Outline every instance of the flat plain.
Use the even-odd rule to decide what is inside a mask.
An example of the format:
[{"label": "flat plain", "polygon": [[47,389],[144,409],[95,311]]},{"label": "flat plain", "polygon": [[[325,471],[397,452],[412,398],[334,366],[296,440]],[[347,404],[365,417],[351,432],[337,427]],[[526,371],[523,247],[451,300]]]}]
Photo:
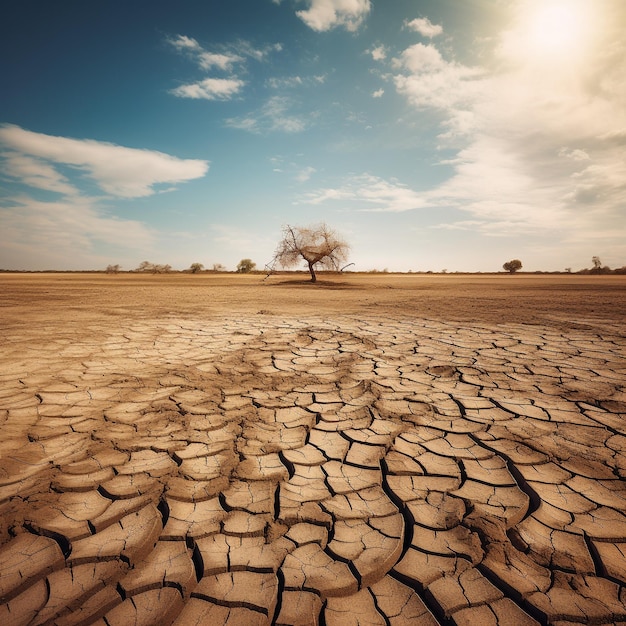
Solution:
[{"label": "flat plain", "polygon": [[324,274],[314,286],[303,275],[168,274],[3,274],[0,284],[0,623],[10,625],[286,625],[549,625],[626,624],[626,276]]}]

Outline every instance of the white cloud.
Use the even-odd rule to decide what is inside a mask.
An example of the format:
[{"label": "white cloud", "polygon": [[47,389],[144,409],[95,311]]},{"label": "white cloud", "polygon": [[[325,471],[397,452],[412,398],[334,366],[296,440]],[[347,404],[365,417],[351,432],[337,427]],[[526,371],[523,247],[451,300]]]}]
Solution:
[{"label": "white cloud", "polygon": [[422,208],[428,206],[425,196],[394,179],[390,181],[368,174],[348,178],[339,188],[324,188],[310,193],[303,197],[303,201],[309,204],[317,205],[330,201],[341,201],[351,208],[356,210],[402,212]]},{"label": "white cloud", "polygon": [[440,224],[431,227],[432,229],[437,230],[464,231],[472,231],[477,230],[485,226],[486,227],[489,223],[485,221],[475,220],[461,220],[452,223]]},{"label": "white cloud", "polygon": [[198,65],[202,70],[208,70],[215,67],[221,70],[231,70],[234,65],[244,63],[247,57],[261,62],[272,52],[280,52],[283,44],[277,43],[268,45],[258,49],[245,40],[239,40],[227,45],[218,46],[218,50],[207,50],[195,39],[182,34],[177,36],[165,38],[167,42],[180,52],[189,55]]},{"label": "white cloud", "polygon": [[308,0],[310,7],[306,10],[297,11],[296,15],[308,26],[312,29],[319,32],[327,31],[338,26],[343,26],[349,31],[356,31],[371,10],[371,0]]},{"label": "white cloud", "polygon": [[570,149],[565,147],[558,150],[558,156],[578,161],[582,161],[589,160],[590,158],[589,154],[583,150],[577,149]]},{"label": "white cloud", "polygon": [[289,88],[304,85],[304,80],[299,76],[292,76],[281,78],[273,77],[268,79],[267,83],[269,87],[274,89],[285,88]]},{"label": "white cloud", "polygon": [[271,44],[257,49],[248,42],[243,40],[239,40],[231,47],[240,54],[254,59],[260,62],[264,61],[272,52],[281,52],[284,46],[280,43]]},{"label": "white cloud", "polygon": [[290,161],[281,156],[274,156],[269,158],[269,160],[272,166],[272,171],[276,173],[285,174],[301,183],[307,182],[317,171],[313,166],[304,166],[294,161]]},{"label": "white cloud", "polygon": [[[404,211],[427,209],[440,211],[447,216],[437,228],[474,231],[483,236],[516,238],[523,234],[550,244],[556,251],[550,257],[577,256],[587,243],[619,259],[624,257],[626,189],[626,44],[623,34],[626,23],[626,6],[618,0],[573,0],[562,7],[584,7],[594,18],[578,22],[581,38],[574,43],[562,36],[556,28],[541,37],[549,37],[541,51],[528,48],[525,28],[529,28],[526,8],[531,2],[515,0],[521,11],[513,11],[507,29],[491,39],[492,55],[484,54],[482,65],[472,67],[455,59],[437,45],[419,43],[408,47],[389,61],[395,89],[420,111],[432,111],[440,125],[439,146],[456,150],[440,161],[450,169],[450,177],[437,186],[416,190],[394,179],[386,179],[367,174],[350,177],[336,185],[323,187],[301,199],[311,204],[332,203],[347,210]],[[531,5],[541,12],[544,2],[533,0]]]},{"label": "white cloud", "polygon": [[4,176],[8,178],[20,180],[23,183],[31,187],[54,192],[61,194],[72,195],[77,193],[76,188],[70,184],[66,177],[61,174],[51,165],[39,159],[16,152],[6,152],[0,155],[4,160]]},{"label": "white cloud", "polygon": [[112,195],[129,198],[147,196],[155,193],[154,185],[167,183],[172,184],[183,182],[204,176],[208,170],[208,162],[201,160],[181,159],[164,153],[151,150],[129,148],[109,143],[85,139],[83,140],[47,135],[30,131],[11,125],[0,126],[0,144],[10,151],[8,173],[12,172],[21,182],[41,188],[69,194],[73,191],[62,176],[54,173],[54,164],[70,166],[85,174],[97,183],[102,190]]},{"label": "white cloud", "polygon": [[[139,221],[117,218],[100,214],[92,200],[80,197],[67,197],[55,202],[45,202],[24,196],[2,200],[2,228],[0,232],[0,267],[11,269],[92,269],[104,268],[108,263],[119,263],[124,260],[120,257],[130,252],[134,255],[150,249],[155,240],[154,233]],[[105,243],[109,249],[109,256],[105,257],[96,251],[100,242]]]},{"label": "white cloud", "polygon": [[213,67],[223,70],[230,70],[234,64],[244,61],[243,57],[234,54],[212,53],[203,51],[198,56],[198,62],[201,68],[205,70],[211,69]]},{"label": "white cloud", "polygon": [[381,61],[385,59],[387,55],[387,48],[383,45],[379,45],[370,50],[370,53],[373,59],[377,61]]},{"label": "white cloud", "polygon": [[289,112],[294,105],[293,101],[289,98],[278,96],[272,96],[260,110],[246,117],[230,118],[226,120],[227,126],[241,130],[245,130],[257,134],[261,134],[269,132],[284,132],[289,134],[303,132],[308,126],[308,120],[302,116],[295,115]]},{"label": "white cloud", "polygon": [[411,46],[403,51],[398,59],[394,60],[395,67],[403,68],[414,73],[421,73],[441,69],[450,64],[444,61],[442,56],[438,49],[432,44],[427,45],[419,43]]},{"label": "white cloud", "polygon": [[228,127],[240,130],[244,130],[252,133],[257,134],[262,132],[261,123],[261,119],[260,119],[251,115],[246,117],[230,118],[226,119],[225,122]]},{"label": "white cloud", "polygon": [[432,38],[442,34],[443,33],[443,29],[441,25],[432,24],[428,18],[417,18],[410,21],[405,21],[405,27],[406,27],[420,34],[425,37]]},{"label": "white cloud", "polygon": [[178,50],[180,51],[193,52],[202,52],[202,48],[198,42],[193,38],[183,35],[178,35],[174,37],[168,37],[167,42]]},{"label": "white cloud", "polygon": [[[393,62],[395,87],[415,108],[435,110],[441,116],[442,141],[454,139],[460,147],[456,157],[447,161],[455,168],[450,179],[423,195],[432,206],[450,206],[471,214],[476,219],[464,220],[464,227],[473,227],[487,234],[528,232],[553,234],[565,242],[599,234],[616,245],[617,237],[625,231],[623,208],[626,204],[626,163],[624,156],[626,117],[626,43],[622,37],[626,22],[626,6],[618,0],[576,0],[558,5],[563,10],[580,10],[589,19],[571,18],[579,38],[566,39],[555,22],[548,30],[544,3],[516,1],[509,26],[495,40],[494,56],[482,67],[471,67],[446,59],[434,45],[417,44],[404,50]],[[543,20],[541,32],[535,20]],[[535,38],[533,47],[528,43],[531,36]]]},{"label": "white cloud", "polygon": [[307,182],[316,171],[315,167],[307,166],[300,170],[295,177],[298,182]]},{"label": "white cloud", "polygon": [[210,76],[194,82],[183,84],[168,91],[173,95],[183,98],[211,100],[229,100],[240,93],[246,83],[234,73],[235,66],[244,66],[247,59],[251,58],[262,63],[271,52],[281,52],[282,44],[278,43],[259,48],[253,46],[245,40],[239,40],[227,46],[220,46],[218,51],[211,51],[204,48],[194,39],[185,35],[176,35],[165,40],[180,52],[190,57],[202,71],[207,72],[214,70],[231,73],[230,77],[218,77]]},{"label": "white cloud", "polygon": [[[2,225],[0,232],[0,267],[19,269],[95,269],[104,267],[111,262],[121,263],[142,251],[151,250],[156,241],[155,234],[141,222],[112,216],[109,208],[102,204],[112,200],[92,195],[91,180],[103,191],[119,198],[137,198],[160,192],[159,185],[167,184],[170,191],[172,185],[204,176],[209,166],[206,161],[180,159],[161,152],[131,148],[92,140],[80,140],[31,132],[16,126],[0,126],[0,156],[3,160],[3,177],[28,187],[58,194],[55,200],[37,198],[24,191],[1,199]],[[97,251],[104,244],[116,258],[105,257]]]},{"label": "white cloud", "polygon": [[207,78],[198,82],[179,86],[169,92],[176,96],[184,98],[214,100],[229,100],[240,92],[245,84],[242,80],[235,78]]},{"label": "white cloud", "polygon": [[456,112],[471,104],[483,93],[484,83],[480,80],[482,75],[481,70],[445,60],[435,46],[417,43],[404,50],[398,58],[393,60],[393,67],[405,71],[394,76],[394,81],[397,91],[408,98],[413,105],[420,107],[429,107]]},{"label": "white cloud", "polygon": [[383,96],[384,94],[384,89],[380,88],[372,93],[372,97],[377,98],[379,98]]}]

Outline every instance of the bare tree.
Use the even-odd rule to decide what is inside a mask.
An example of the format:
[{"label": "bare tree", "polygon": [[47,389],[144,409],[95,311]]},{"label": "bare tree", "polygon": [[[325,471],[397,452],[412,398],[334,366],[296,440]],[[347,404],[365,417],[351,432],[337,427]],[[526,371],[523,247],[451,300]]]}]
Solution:
[{"label": "bare tree", "polygon": [[106,269],[106,273],[111,274],[118,274],[121,268],[121,265],[117,264],[109,264]]},{"label": "bare tree", "polygon": [[600,259],[599,256],[593,256],[592,259],[593,269],[595,270],[599,270],[602,268],[602,264]]},{"label": "bare tree", "polygon": [[274,261],[283,267],[292,267],[302,260],[307,264],[311,277],[311,282],[315,283],[317,279],[314,266],[320,266],[327,269],[339,270],[347,258],[350,249],[348,244],[324,223],[316,226],[302,227],[293,227],[288,225],[283,228],[283,237],[276,250]]},{"label": "bare tree", "polygon": [[140,272],[153,272],[154,270],[154,264],[148,261],[142,261],[135,271]]},{"label": "bare tree", "polygon": [[197,273],[201,272],[204,268],[204,265],[201,263],[196,262],[192,263],[189,269],[190,269],[191,273]]}]

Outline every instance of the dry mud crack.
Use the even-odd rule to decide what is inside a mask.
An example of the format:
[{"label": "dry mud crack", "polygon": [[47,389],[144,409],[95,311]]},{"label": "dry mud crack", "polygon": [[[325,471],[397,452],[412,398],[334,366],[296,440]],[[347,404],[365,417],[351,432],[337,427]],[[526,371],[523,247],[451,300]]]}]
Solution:
[{"label": "dry mud crack", "polygon": [[439,321],[345,317],[298,319],[253,315],[236,320],[136,320],[127,325],[93,324],[79,341],[59,331],[32,350],[27,331],[4,334],[0,349],[0,513],[0,623],[9,625],[148,624],[274,625],[425,624],[434,625],[617,624],[626,622],[626,358],[626,345],[619,333],[515,325],[463,327]]}]

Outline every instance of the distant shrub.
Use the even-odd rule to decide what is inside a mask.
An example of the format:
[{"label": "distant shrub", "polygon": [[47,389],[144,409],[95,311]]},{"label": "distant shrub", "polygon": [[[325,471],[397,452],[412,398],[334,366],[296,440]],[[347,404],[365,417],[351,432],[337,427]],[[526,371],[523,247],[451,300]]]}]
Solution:
[{"label": "distant shrub", "polygon": [[250,273],[256,269],[256,264],[250,259],[242,259],[237,266],[237,273]]},{"label": "distant shrub", "polygon": [[154,264],[147,261],[143,261],[135,270],[137,272],[158,274],[163,273],[169,273],[172,269],[171,265],[167,264],[163,265],[159,264]]},{"label": "distant shrub", "polygon": [[522,268],[522,262],[518,259],[514,259],[504,263],[502,267],[506,271],[512,274],[516,272]]}]

